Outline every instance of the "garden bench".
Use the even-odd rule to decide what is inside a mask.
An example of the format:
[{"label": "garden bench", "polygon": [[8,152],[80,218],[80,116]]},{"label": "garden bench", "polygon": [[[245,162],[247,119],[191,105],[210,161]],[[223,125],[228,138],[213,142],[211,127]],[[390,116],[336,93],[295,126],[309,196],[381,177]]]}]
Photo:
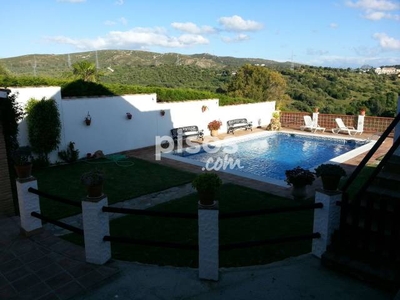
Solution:
[{"label": "garden bench", "polygon": [[248,129],[252,130],[252,122],[248,122],[246,118],[242,118],[240,119],[235,119],[227,121],[227,131],[228,135],[230,133],[234,134],[234,131],[237,129],[244,128],[242,129],[248,130]]},{"label": "garden bench", "polygon": [[194,126],[190,126],[175,128],[171,129],[171,134],[174,141],[175,142],[177,141],[178,137],[185,139],[189,137],[193,137],[202,138],[200,139],[204,140],[204,134],[203,130],[199,130],[198,127],[199,126],[192,125]]}]

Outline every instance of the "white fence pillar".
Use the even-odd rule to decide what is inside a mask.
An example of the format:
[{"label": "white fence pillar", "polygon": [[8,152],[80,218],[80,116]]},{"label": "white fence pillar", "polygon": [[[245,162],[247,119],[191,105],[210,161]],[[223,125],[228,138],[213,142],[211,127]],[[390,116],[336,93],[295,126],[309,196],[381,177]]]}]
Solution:
[{"label": "white fence pillar", "polygon": [[211,207],[205,207],[199,204],[198,217],[199,259],[199,279],[213,280],[217,281],[219,276],[219,211],[218,204],[217,202]]},{"label": "white fence pillar", "polygon": [[20,214],[20,219],[22,232],[27,235],[33,234],[33,233],[42,228],[42,221],[35,217],[31,216],[31,213],[34,212],[41,213],[40,206],[39,196],[28,191],[29,188],[37,189],[37,179],[32,176],[26,179],[17,179],[16,184],[18,199],[19,208]]},{"label": "white fence pillar", "polygon": [[360,135],[363,132],[365,117],[364,115],[359,115],[358,117],[357,124],[357,128],[356,128],[359,133],[360,131]]},{"label": "white fence pillar", "polygon": [[108,200],[105,195],[100,197],[94,198],[87,197],[82,203],[82,217],[83,221],[84,237],[86,260],[87,262],[100,265],[106,263],[111,257],[111,246],[109,241],[103,241],[103,237],[110,234],[109,227],[109,217],[108,213],[102,211],[102,207],[108,205]]},{"label": "white fence pillar", "polygon": [[314,126],[317,126],[318,124],[318,120],[319,112],[313,112],[312,118]]},{"label": "white fence pillar", "polygon": [[342,196],[342,192],[338,191],[326,191],[322,189],[316,189],[315,202],[319,202],[323,204],[323,207],[314,210],[314,219],[313,232],[318,232],[321,234],[321,238],[313,239],[312,244],[312,254],[320,258],[327,248],[331,241],[331,238],[333,231],[339,228],[340,220],[340,207],[335,203],[341,200]]}]

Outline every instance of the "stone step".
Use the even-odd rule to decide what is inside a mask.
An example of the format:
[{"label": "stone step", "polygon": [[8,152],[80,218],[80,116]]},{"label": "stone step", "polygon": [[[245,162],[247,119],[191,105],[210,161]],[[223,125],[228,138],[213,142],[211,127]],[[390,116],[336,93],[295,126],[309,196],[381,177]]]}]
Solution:
[{"label": "stone step", "polygon": [[355,256],[350,256],[345,253],[336,253],[332,251],[326,251],[321,258],[322,265],[330,269],[341,272],[378,287],[395,292],[400,288],[400,271],[398,266],[382,262],[370,262],[358,260]]},{"label": "stone step", "polygon": [[400,174],[400,162],[397,158],[392,158],[388,161],[386,163],[383,168],[381,173],[389,173]]},{"label": "stone step", "polygon": [[399,199],[400,202],[400,189],[395,186],[391,185],[388,185],[391,187],[385,187],[374,184],[370,186],[369,186],[367,190],[367,193],[370,194],[375,197],[385,197]]}]

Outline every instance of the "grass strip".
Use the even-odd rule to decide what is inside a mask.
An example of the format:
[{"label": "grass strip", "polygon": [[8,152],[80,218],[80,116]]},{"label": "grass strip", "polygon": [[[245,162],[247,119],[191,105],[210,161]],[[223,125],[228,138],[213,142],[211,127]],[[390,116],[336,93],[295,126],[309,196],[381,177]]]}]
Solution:
[{"label": "grass strip", "polygon": [[[72,164],[54,166],[38,170],[34,170],[33,175],[37,178],[38,184],[38,189],[52,195],[56,195],[71,200],[79,202],[86,196],[86,187],[80,183],[80,178],[83,173],[97,168],[103,171],[106,177],[104,188],[104,192],[107,196],[110,204],[134,198],[191,182],[194,179],[195,175],[191,173],[178,170],[170,167],[164,166],[135,158],[126,158],[118,161],[105,158],[92,160],[82,160]],[[40,196],[41,210],[44,215],[57,219],[67,217],[75,214],[80,213],[80,209],[75,207],[63,204]]]}]

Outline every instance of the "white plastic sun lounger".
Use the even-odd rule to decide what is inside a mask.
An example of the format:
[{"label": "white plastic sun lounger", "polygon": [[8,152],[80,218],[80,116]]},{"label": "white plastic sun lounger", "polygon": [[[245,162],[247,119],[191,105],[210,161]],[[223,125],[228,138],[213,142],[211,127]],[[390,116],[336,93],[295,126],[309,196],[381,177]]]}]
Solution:
[{"label": "white plastic sun lounger", "polygon": [[352,126],[346,126],[341,118],[336,118],[335,120],[337,124],[337,128],[333,128],[332,131],[333,133],[337,134],[341,132],[345,132],[349,134],[350,135],[356,135],[357,133],[361,134],[362,132],[363,131],[359,131]]},{"label": "white plastic sun lounger", "polygon": [[304,119],[305,125],[300,126],[300,129],[304,131],[305,130],[310,130],[312,132],[316,132],[317,130],[321,130],[322,133],[323,131],[324,133],[325,129],[324,127],[320,127],[318,124],[314,124],[314,123],[310,116],[304,116]]}]

